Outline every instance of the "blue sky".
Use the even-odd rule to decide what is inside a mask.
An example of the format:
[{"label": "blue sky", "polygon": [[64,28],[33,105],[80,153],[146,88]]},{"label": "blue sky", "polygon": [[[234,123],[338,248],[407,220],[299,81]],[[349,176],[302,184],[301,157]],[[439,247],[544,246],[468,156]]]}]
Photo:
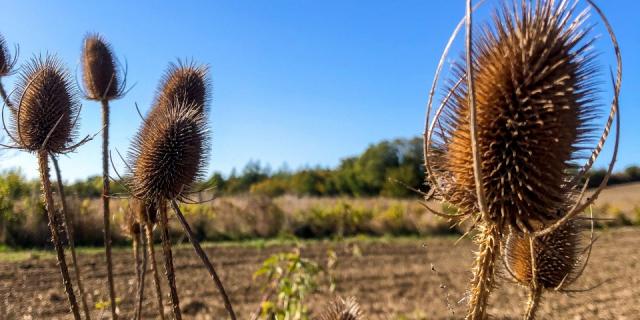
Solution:
[{"label": "blue sky", "polygon": [[[125,98],[112,103],[111,148],[126,151],[140,121],[134,107],[136,101],[144,113],[148,108],[159,79],[169,63],[179,58],[191,58],[210,65],[213,88],[210,122],[213,134],[209,171],[229,172],[234,167],[241,169],[250,158],[277,168],[284,163],[294,169],[307,165],[335,166],[341,158],[359,153],[371,143],[384,139],[415,136],[422,133],[427,94],[439,56],[452,30],[464,13],[464,1],[179,1],[21,1],[6,1],[0,14],[0,31],[10,43],[20,43],[20,63],[37,53],[54,52],[67,63],[73,73],[78,67],[82,39],[86,32],[100,32],[111,42],[117,55],[129,64],[129,83],[136,85]],[[640,22],[637,17],[640,7],[637,1],[601,1],[600,5],[615,28],[624,56],[624,75],[621,105],[623,116],[621,150],[618,168],[640,162],[640,127],[636,123],[640,116]],[[100,139],[95,139],[61,162],[63,174],[68,181],[100,173]],[[13,152],[2,156],[0,168],[20,167],[27,176],[36,177],[36,163],[33,155]],[[84,135],[100,129],[99,103],[83,101],[81,129]],[[608,43],[600,42],[602,66],[613,65]],[[13,88],[15,77],[2,79],[8,92]],[[598,25],[596,32],[606,38],[602,28]],[[498,1],[488,1],[488,9]]]}]

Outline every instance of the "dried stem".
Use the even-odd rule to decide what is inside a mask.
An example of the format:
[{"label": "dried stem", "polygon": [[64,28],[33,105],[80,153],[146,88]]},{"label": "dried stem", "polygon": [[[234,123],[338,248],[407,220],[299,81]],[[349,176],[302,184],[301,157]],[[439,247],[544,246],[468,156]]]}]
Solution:
[{"label": "dried stem", "polygon": [[226,292],[223,285],[207,255],[201,247],[198,240],[195,237],[188,223],[181,212],[177,203],[174,198],[171,201],[171,205],[183,228],[187,234],[188,239],[192,244],[197,254],[200,258],[210,274],[214,281],[218,289],[218,290],[224,301],[225,307],[229,315],[232,320],[237,320],[232,306],[229,297]]},{"label": "dried stem", "polygon": [[160,223],[162,243],[164,257],[166,276],[168,281],[173,312],[175,320],[182,320],[179,299],[175,282],[175,273],[173,264],[173,260],[169,235],[168,226],[167,209],[164,201],[158,205],[160,216]]},{"label": "dried stem", "polygon": [[103,181],[103,186],[102,199],[103,205],[104,235],[105,251],[107,267],[107,274],[111,311],[113,320],[117,320],[116,305],[116,297],[114,285],[111,245],[111,232],[110,221],[109,198],[110,193],[109,166],[109,104],[108,100],[101,100],[102,110],[103,129],[102,133],[103,139],[102,149]]},{"label": "dried stem", "polygon": [[158,273],[157,264],[155,257],[155,253],[153,235],[152,227],[147,215],[147,220],[144,225],[146,237],[146,244],[148,252],[148,255],[151,260],[151,270],[153,275],[153,279],[156,293],[158,310],[161,320],[165,320],[164,313],[164,309],[163,296],[161,287],[160,282],[160,278]]},{"label": "dried stem", "polygon": [[7,95],[1,82],[0,83],[0,98],[2,99],[0,102],[1,102],[7,105],[5,106],[10,106],[10,102]]},{"label": "dried stem", "polygon": [[477,240],[480,246],[474,266],[474,274],[469,292],[470,293],[469,306],[466,319],[471,320],[485,320],[488,316],[487,311],[488,299],[493,286],[494,280],[495,260],[498,255],[499,247],[498,233],[494,225],[488,226],[480,226],[481,232],[478,236]]},{"label": "dried stem", "polygon": [[90,311],[87,302],[83,282],[81,275],[81,268],[77,261],[77,257],[74,239],[73,226],[67,207],[66,198],[62,181],[61,174],[57,159],[54,155],[51,155],[51,159],[55,170],[57,182],[57,191],[59,196],[62,209],[62,214],[64,221],[65,232],[67,236],[67,239],[71,253],[72,260],[74,267],[74,271],[84,314],[87,320],[91,320]]},{"label": "dried stem", "polygon": [[45,200],[46,209],[48,216],[50,230],[52,234],[52,241],[57,255],[57,259],[61,274],[62,274],[63,282],[70,306],[70,310],[73,314],[75,320],[80,320],[80,313],[66,263],[64,252],[59,236],[55,214],[55,210],[50,181],[48,158],[48,154],[46,150],[42,149],[37,152],[42,187]]},{"label": "dried stem", "polygon": [[[137,238],[135,250],[138,256],[142,253],[142,263],[140,264],[138,262],[138,258],[136,258],[137,264],[139,264],[137,267],[138,279],[138,298],[136,308],[136,315],[135,319],[141,319],[142,305],[144,298],[144,292],[145,280],[147,264],[147,255],[145,249],[144,237],[143,237],[141,232],[134,234],[134,239]],[[138,246],[139,246],[141,250],[138,250]]]},{"label": "dried stem", "polygon": [[524,318],[526,320],[533,320],[535,319],[535,315],[539,306],[541,299],[542,294],[542,290],[538,288],[531,288],[530,290],[528,303],[527,305],[527,309]]}]

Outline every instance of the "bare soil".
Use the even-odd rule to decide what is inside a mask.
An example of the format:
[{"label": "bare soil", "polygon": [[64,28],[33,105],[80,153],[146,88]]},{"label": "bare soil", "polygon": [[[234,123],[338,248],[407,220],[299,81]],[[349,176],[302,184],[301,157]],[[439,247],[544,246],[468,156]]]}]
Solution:
[{"label": "bare soil", "polygon": [[[474,244],[469,240],[463,240],[454,246],[455,238],[439,238],[333,242],[310,242],[302,244],[302,254],[323,264],[328,250],[335,250],[338,256],[338,263],[334,272],[337,284],[336,293],[342,296],[356,296],[370,319],[454,319],[463,317],[465,306],[465,288],[469,280]],[[603,282],[602,286],[587,292],[570,294],[546,293],[539,314],[539,319],[637,319],[640,314],[640,251],[640,228],[619,228],[597,232],[601,236],[595,247],[591,260],[582,278],[574,285],[575,289],[587,288]],[[70,319],[55,259],[32,259],[18,262],[0,262],[0,319]],[[260,283],[251,277],[264,259],[274,253],[291,250],[291,246],[277,245],[264,247],[233,245],[208,247],[207,251],[217,267],[234,303],[240,319],[248,319],[257,306],[260,298]],[[178,288],[181,294],[181,303],[187,319],[223,319],[225,314],[215,287],[192,250],[184,246],[175,251]],[[118,251],[114,257],[117,293],[121,299],[119,310],[123,319],[132,319],[135,285],[132,255],[128,252]],[[503,278],[492,295],[490,312],[500,319],[519,319],[525,303],[525,290]],[[79,257],[92,307],[96,302],[106,301],[104,256],[97,254],[86,254]],[[151,278],[147,277],[143,319],[157,318]],[[311,307],[315,311],[322,306],[330,294],[319,292],[309,299]],[[94,308],[93,319],[108,319],[108,313]],[[157,249],[159,263],[162,257]],[[164,309],[169,316],[169,306]]]}]

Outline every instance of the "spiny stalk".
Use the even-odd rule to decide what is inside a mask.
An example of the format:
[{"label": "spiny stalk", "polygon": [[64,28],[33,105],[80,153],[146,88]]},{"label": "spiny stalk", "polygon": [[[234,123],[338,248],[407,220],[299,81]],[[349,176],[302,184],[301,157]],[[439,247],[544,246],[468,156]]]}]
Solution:
[{"label": "spiny stalk", "polygon": [[81,274],[81,268],[77,260],[77,256],[75,247],[73,223],[71,220],[67,206],[65,193],[58,161],[56,156],[52,154],[51,158],[56,175],[57,185],[57,191],[59,196],[62,209],[62,214],[64,221],[64,226],[74,267],[75,276],[81,300],[83,311],[87,320],[91,319]]}]

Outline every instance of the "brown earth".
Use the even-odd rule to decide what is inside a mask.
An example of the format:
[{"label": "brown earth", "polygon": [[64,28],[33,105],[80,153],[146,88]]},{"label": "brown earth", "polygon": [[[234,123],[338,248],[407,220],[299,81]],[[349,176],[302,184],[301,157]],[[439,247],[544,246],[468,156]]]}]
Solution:
[{"label": "brown earth", "polygon": [[[338,256],[338,263],[335,271],[338,294],[342,296],[356,296],[370,319],[459,319],[465,310],[464,291],[470,276],[470,268],[474,247],[472,241],[464,240],[454,246],[455,238],[427,238],[421,239],[372,240],[339,242],[309,242],[302,245],[302,254],[323,264],[328,249],[335,250]],[[549,293],[545,295],[538,319],[638,319],[640,312],[640,254],[637,249],[640,242],[640,228],[620,228],[601,231],[590,262],[582,278],[573,286],[577,289],[586,288],[606,281],[603,285],[589,292],[571,294]],[[33,259],[16,262],[0,262],[0,319],[69,319],[67,305],[55,259]],[[262,247],[233,245],[209,247],[207,251],[214,261],[231,296],[240,319],[249,319],[258,302],[260,283],[252,279],[252,275],[263,260],[273,253],[291,250],[291,246],[279,245]],[[175,252],[178,286],[186,319],[221,319],[225,313],[216,290],[193,251],[183,246]],[[119,309],[123,319],[132,319],[134,294],[133,265],[131,253],[120,251],[115,254],[116,289],[121,301]],[[492,295],[490,312],[500,319],[519,319],[524,306],[525,290],[503,279],[500,286]],[[91,304],[105,299],[105,269],[102,255],[86,254],[79,257],[85,276]],[[152,282],[148,277],[143,319],[156,319]],[[327,294],[319,293],[309,299],[311,307],[314,311],[325,302]],[[109,313],[94,309],[93,319],[107,319]]]}]

